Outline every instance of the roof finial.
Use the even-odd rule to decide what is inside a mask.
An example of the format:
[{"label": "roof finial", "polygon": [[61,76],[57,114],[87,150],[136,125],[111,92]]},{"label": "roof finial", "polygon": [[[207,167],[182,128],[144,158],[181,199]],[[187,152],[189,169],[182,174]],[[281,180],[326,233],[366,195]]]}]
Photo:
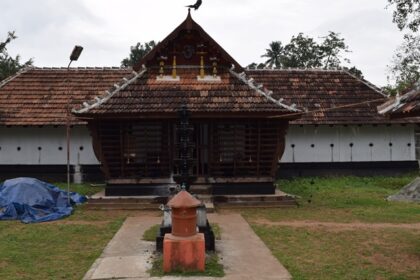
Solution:
[{"label": "roof finial", "polygon": [[191,14],[191,10],[189,7],[188,12],[188,14],[186,19],[185,22],[185,26],[187,30],[191,30],[193,25],[193,20]]}]

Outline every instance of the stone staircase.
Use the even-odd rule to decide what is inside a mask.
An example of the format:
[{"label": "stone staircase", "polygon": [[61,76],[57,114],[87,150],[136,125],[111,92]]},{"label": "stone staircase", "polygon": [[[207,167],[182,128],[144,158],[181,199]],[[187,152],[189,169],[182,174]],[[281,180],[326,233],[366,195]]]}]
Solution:
[{"label": "stone staircase", "polygon": [[167,197],[151,196],[132,197],[112,196],[105,196],[103,192],[101,192],[92,196],[88,198],[88,201],[85,207],[88,209],[101,210],[154,210],[158,211],[161,204],[166,204],[168,199]]},{"label": "stone staircase", "polygon": [[[213,212],[215,208],[274,208],[294,207],[298,206],[294,197],[279,191],[278,191],[273,195],[218,195],[214,196],[209,193],[208,186],[205,185],[196,187],[190,191],[198,195],[198,198],[205,203],[208,210],[208,212]],[[152,196],[139,196],[129,197],[105,196],[103,192],[90,196],[86,205],[86,209],[101,210],[159,210],[159,205],[167,203],[168,197]]]},{"label": "stone staircase", "polygon": [[297,207],[297,203],[295,197],[289,195],[280,191],[276,191],[275,195],[230,195],[222,196],[224,195],[213,196],[212,200],[216,208],[282,208]]}]

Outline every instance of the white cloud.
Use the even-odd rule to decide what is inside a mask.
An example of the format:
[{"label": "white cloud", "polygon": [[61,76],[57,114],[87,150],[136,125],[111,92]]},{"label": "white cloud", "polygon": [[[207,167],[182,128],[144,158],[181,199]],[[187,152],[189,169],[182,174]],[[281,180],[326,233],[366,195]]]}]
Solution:
[{"label": "white cloud", "polygon": [[[401,41],[402,36],[392,22],[391,11],[385,10],[386,0],[320,0],[316,1],[306,0],[224,0],[203,0],[203,6],[192,15],[196,21],[244,66],[254,61],[263,61],[260,57],[269,43],[274,40],[289,41],[291,36],[301,32],[316,37],[326,34],[329,30],[342,33],[353,52],[350,54],[353,64],[363,70],[367,78],[378,85],[384,85],[386,81],[386,66],[389,62],[396,47]],[[196,0],[158,0],[154,1],[138,0],[3,0],[0,15],[2,23],[0,27],[0,38],[4,37],[9,30],[16,30],[19,37],[10,48],[12,54],[20,53],[24,60],[34,56],[36,66],[63,66],[67,64],[69,52],[75,44],[82,44],[85,49],[77,65],[90,66],[119,65],[120,61],[128,55],[129,47],[139,41],[161,40],[187,17],[185,5],[194,3]]]}]

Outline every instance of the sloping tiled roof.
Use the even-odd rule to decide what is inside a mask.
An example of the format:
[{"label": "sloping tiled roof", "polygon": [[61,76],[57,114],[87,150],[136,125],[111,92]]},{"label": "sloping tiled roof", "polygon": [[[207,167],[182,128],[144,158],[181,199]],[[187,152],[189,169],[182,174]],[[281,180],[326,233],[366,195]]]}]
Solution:
[{"label": "sloping tiled roof", "polygon": [[[0,83],[0,125],[60,125],[65,123],[68,97],[71,91],[73,107],[82,108],[81,104],[85,101],[94,101],[96,97],[102,97],[107,95],[106,91],[124,78],[130,79],[133,75],[131,69],[109,68],[73,68],[69,70],[55,68],[33,68],[28,69],[8,80]],[[272,97],[277,99],[282,98],[284,103],[291,104],[295,103],[299,109],[303,108],[309,111],[324,109],[352,103],[359,103],[382,98],[382,95],[363,82],[342,71],[294,70],[255,70],[247,71],[248,77],[254,77],[256,85],[263,83],[265,89],[273,91]],[[346,108],[306,115],[301,118],[292,122],[296,124],[308,124],[397,123],[418,122],[417,119],[392,120],[377,113],[377,105],[384,103],[385,99],[381,102],[375,102],[354,107]],[[211,83],[204,84],[208,90],[190,91],[188,97],[182,95],[179,88],[186,89],[191,87],[188,83],[198,83],[195,76],[188,79],[183,78],[179,84],[169,82],[165,84],[166,91],[149,92],[150,95],[172,94],[171,99],[162,103],[162,109],[169,108],[169,103],[190,100],[200,100],[202,106],[207,106],[205,102],[212,100],[223,109],[227,100],[234,106],[238,106],[232,95],[224,93],[224,89],[230,89],[231,85]],[[249,93],[249,87],[230,73],[221,73],[222,80],[229,79],[233,81],[238,94],[239,100],[245,101],[245,106],[251,106],[249,102],[254,99],[241,97],[241,88]],[[150,72],[135,84],[136,90],[143,88],[145,83],[149,82],[151,86],[157,86],[157,80],[151,78]],[[257,106],[266,106],[271,107],[270,103],[263,102],[265,97],[260,95],[257,99]],[[213,98],[209,97],[208,92],[217,87]],[[73,123],[85,123],[72,117]],[[127,97],[134,94],[126,92]],[[154,99],[148,96],[148,102]]]},{"label": "sloping tiled roof", "polygon": [[[391,121],[377,113],[377,106],[385,101],[386,97],[374,86],[366,81],[357,78],[345,71],[339,70],[315,70],[247,70],[247,74],[273,91],[273,97],[277,99],[283,98],[285,102],[294,103],[300,108],[307,112],[315,112],[306,114],[299,119],[293,121],[292,124],[347,124],[390,123]],[[334,110],[329,110],[335,107],[341,107]],[[359,104],[355,106],[348,106],[352,104]]]},{"label": "sloping tiled roof", "polygon": [[191,113],[267,113],[276,114],[295,113],[299,111],[291,106],[275,100],[266,94],[265,90],[259,88],[228,69],[221,69],[219,76],[221,81],[198,81],[199,68],[186,67],[178,69],[179,81],[166,81],[156,80],[159,75],[158,69],[143,70],[140,74],[131,76],[125,79],[125,83],[116,86],[100,99],[85,103],[83,108],[75,111],[76,114],[94,116],[105,115],[109,116],[130,114],[147,113],[170,114],[175,115],[184,105]]},{"label": "sloping tiled roof", "polygon": [[401,96],[397,96],[392,98],[388,101],[380,106],[378,108],[380,114],[388,115],[392,118],[403,118],[420,117],[420,87],[418,87],[405,94]]},{"label": "sloping tiled roof", "polygon": [[[85,100],[93,98],[98,95],[103,95],[103,92],[109,88],[117,81],[131,73],[131,70],[116,68],[70,68],[68,71],[67,68],[28,68],[0,84],[0,125],[60,125],[66,123],[66,115],[70,95],[71,97],[71,107]],[[71,120],[73,124],[84,123],[72,116]]]}]

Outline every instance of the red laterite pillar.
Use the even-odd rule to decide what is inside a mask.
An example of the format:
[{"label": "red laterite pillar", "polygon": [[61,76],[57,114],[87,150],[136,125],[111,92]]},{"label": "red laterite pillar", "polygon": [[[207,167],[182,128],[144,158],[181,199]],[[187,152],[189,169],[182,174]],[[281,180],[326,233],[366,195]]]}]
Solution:
[{"label": "red laterite pillar", "polygon": [[197,233],[196,218],[197,207],[202,203],[192,196],[187,191],[183,190],[170,200],[168,204],[172,210],[172,234],[165,234],[163,246],[163,268],[165,272],[170,272],[174,270],[199,271],[205,271],[205,241],[204,234]]}]

